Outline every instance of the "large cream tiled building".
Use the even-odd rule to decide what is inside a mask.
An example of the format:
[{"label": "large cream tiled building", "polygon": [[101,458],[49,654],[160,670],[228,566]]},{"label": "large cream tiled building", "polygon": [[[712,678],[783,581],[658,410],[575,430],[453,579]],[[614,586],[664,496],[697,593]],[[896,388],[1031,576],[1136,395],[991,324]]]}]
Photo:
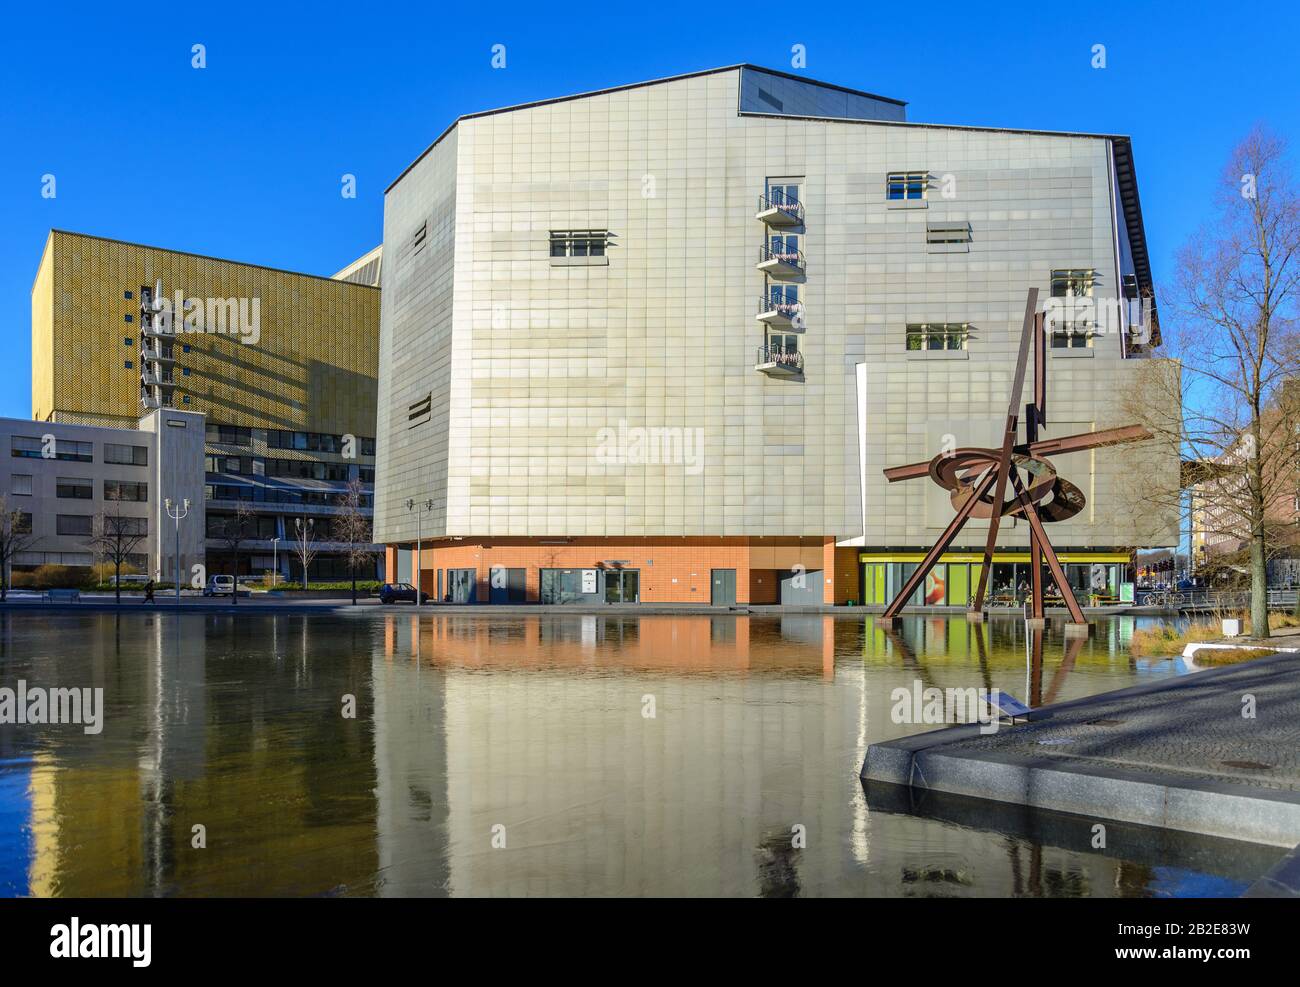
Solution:
[{"label": "large cream tiled building", "polygon": [[[989,445],[1005,415],[1026,293],[1150,299],[1153,292],[1128,138],[906,123],[902,102],[744,65],[461,117],[393,183],[386,194],[380,337],[376,533],[388,546],[390,578],[415,578],[436,596],[485,601],[883,602],[951,517],[945,496],[918,483],[885,485],[883,467],[931,458],[950,437],[959,445]],[[1060,458],[1060,466],[1089,498],[1085,512],[1051,531],[1075,578],[1117,594],[1131,547],[1173,541],[1175,518],[1138,518],[1119,488],[1126,455],[1105,450]],[[1120,399],[1133,358],[1148,356],[1124,331],[1096,333],[1079,324],[1052,340],[1050,437],[1121,423]],[[934,602],[963,603],[982,526],[970,525],[924,594]],[[1008,525],[993,579],[1018,582],[1027,533]]]}]

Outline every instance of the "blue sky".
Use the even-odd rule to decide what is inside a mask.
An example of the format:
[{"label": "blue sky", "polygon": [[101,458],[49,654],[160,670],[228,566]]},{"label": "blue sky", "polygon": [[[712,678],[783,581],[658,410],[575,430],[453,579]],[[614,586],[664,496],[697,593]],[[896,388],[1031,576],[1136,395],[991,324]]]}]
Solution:
[{"label": "blue sky", "polygon": [[[204,12],[174,4],[125,8],[75,3],[12,6],[0,44],[0,279],[0,361],[6,369],[0,415],[30,417],[30,290],[47,231],[56,227],[319,274],[331,273],[380,241],[383,188],[460,113],[745,61],[788,71],[792,44],[807,46],[807,76],[907,100],[909,120],[1131,134],[1157,284],[1169,275],[1173,252],[1210,210],[1212,188],[1231,146],[1258,120],[1300,143],[1300,62],[1288,48],[1300,25],[1295,7],[1243,12],[1192,4],[1116,4],[1112,12],[1026,3],[982,4],[670,4],[549,7],[510,4],[312,5],[279,12],[270,4],[221,3]],[[358,198],[343,200],[338,191],[344,172],[358,176]],[[507,68],[495,71],[489,61],[493,44],[506,44]],[[208,68],[191,69],[191,45],[206,45]],[[41,175],[57,178],[57,199],[41,198]],[[1093,44],[1106,45],[1106,69],[1091,68]]]}]

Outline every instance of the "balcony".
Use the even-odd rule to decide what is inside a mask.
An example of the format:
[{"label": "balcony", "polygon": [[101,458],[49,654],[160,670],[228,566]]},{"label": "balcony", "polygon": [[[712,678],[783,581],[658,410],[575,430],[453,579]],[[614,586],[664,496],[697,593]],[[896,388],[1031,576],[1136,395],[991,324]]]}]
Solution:
[{"label": "balcony", "polygon": [[803,305],[796,300],[791,301],[771,296],[760,296],[757,308],[756,320],[772,327],[800,332],[804,331]]},{"label": "balcony", "polygon": [[761,347],[758,351],[755,370],[773,377],[791,379],[803,379],[803,358],[801,352]]},{"label": "balcony", "polygon": [[153,346],[146,346],[141,349],[140,354],[141,361],[144,363],[167,364],[174,364],[175,360],[174,356],[169,354],[164,355],[162,351]]},{"label": "balcony", "polygon": [[149,410],[156,410],[162,406],[160,399],[153,395],[147,390],[142,387],[140,398],[140,402],[143,407]]},{"label": "balcony", "polygon": [[780,192],[774,191],[758,198],[758,208],[755,218],[769,227],[783,229],[804,226],[804,210],[800,201]]},{"label": "balcony", "polygon": [[800,250],[774,249],[769,243],[760,247],[757,269],[772,278],[780,280],[792,280],[802,278],[805,274],[805,263],[803,254]]}]

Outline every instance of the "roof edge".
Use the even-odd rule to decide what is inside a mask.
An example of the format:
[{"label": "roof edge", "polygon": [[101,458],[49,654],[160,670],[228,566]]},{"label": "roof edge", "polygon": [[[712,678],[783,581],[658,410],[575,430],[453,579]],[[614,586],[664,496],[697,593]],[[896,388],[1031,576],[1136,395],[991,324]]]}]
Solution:
[{"label": "roof edge", "polygon": [[853,95],[903,106],[907,105],[906,101],[757,65],[745,62],[594,90],[537,100],[459,115],[385,188],[385,194],[390,191],[417,165],[462,121],[608,94],[734,71],[749,70],[810,84]]}]

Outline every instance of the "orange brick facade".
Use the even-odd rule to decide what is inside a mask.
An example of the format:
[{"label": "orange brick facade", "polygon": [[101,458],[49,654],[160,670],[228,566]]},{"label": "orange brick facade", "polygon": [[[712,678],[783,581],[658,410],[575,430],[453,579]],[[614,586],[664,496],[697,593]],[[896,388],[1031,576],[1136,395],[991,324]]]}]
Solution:
[{"label": "orange brick facade", "polygon": [[[780,602],[780,572],[801,569],[822,583],[821,603],[840,604],[859,599],[857,549],[836,547],[831,538],[731,538],[719,537],[613,538],[606,539],[586,537],[542,542],[537,539],[512,538],[441,540],[423,544],[420,567],[422,590],[437,598],[440,571],[444,572],[443,593],[447,592],[447,569],[474,569],[476,574],[475,602],[489,603],[491,569],[525,569],[526,602],[539,602],[542,569],[637,569],[640,575],[640,603],[711,604],[713,569],[736,570],[736,604],[774,604]],[[390,544],[385,553],[386,579],[397,582],[397,547]]]}]

